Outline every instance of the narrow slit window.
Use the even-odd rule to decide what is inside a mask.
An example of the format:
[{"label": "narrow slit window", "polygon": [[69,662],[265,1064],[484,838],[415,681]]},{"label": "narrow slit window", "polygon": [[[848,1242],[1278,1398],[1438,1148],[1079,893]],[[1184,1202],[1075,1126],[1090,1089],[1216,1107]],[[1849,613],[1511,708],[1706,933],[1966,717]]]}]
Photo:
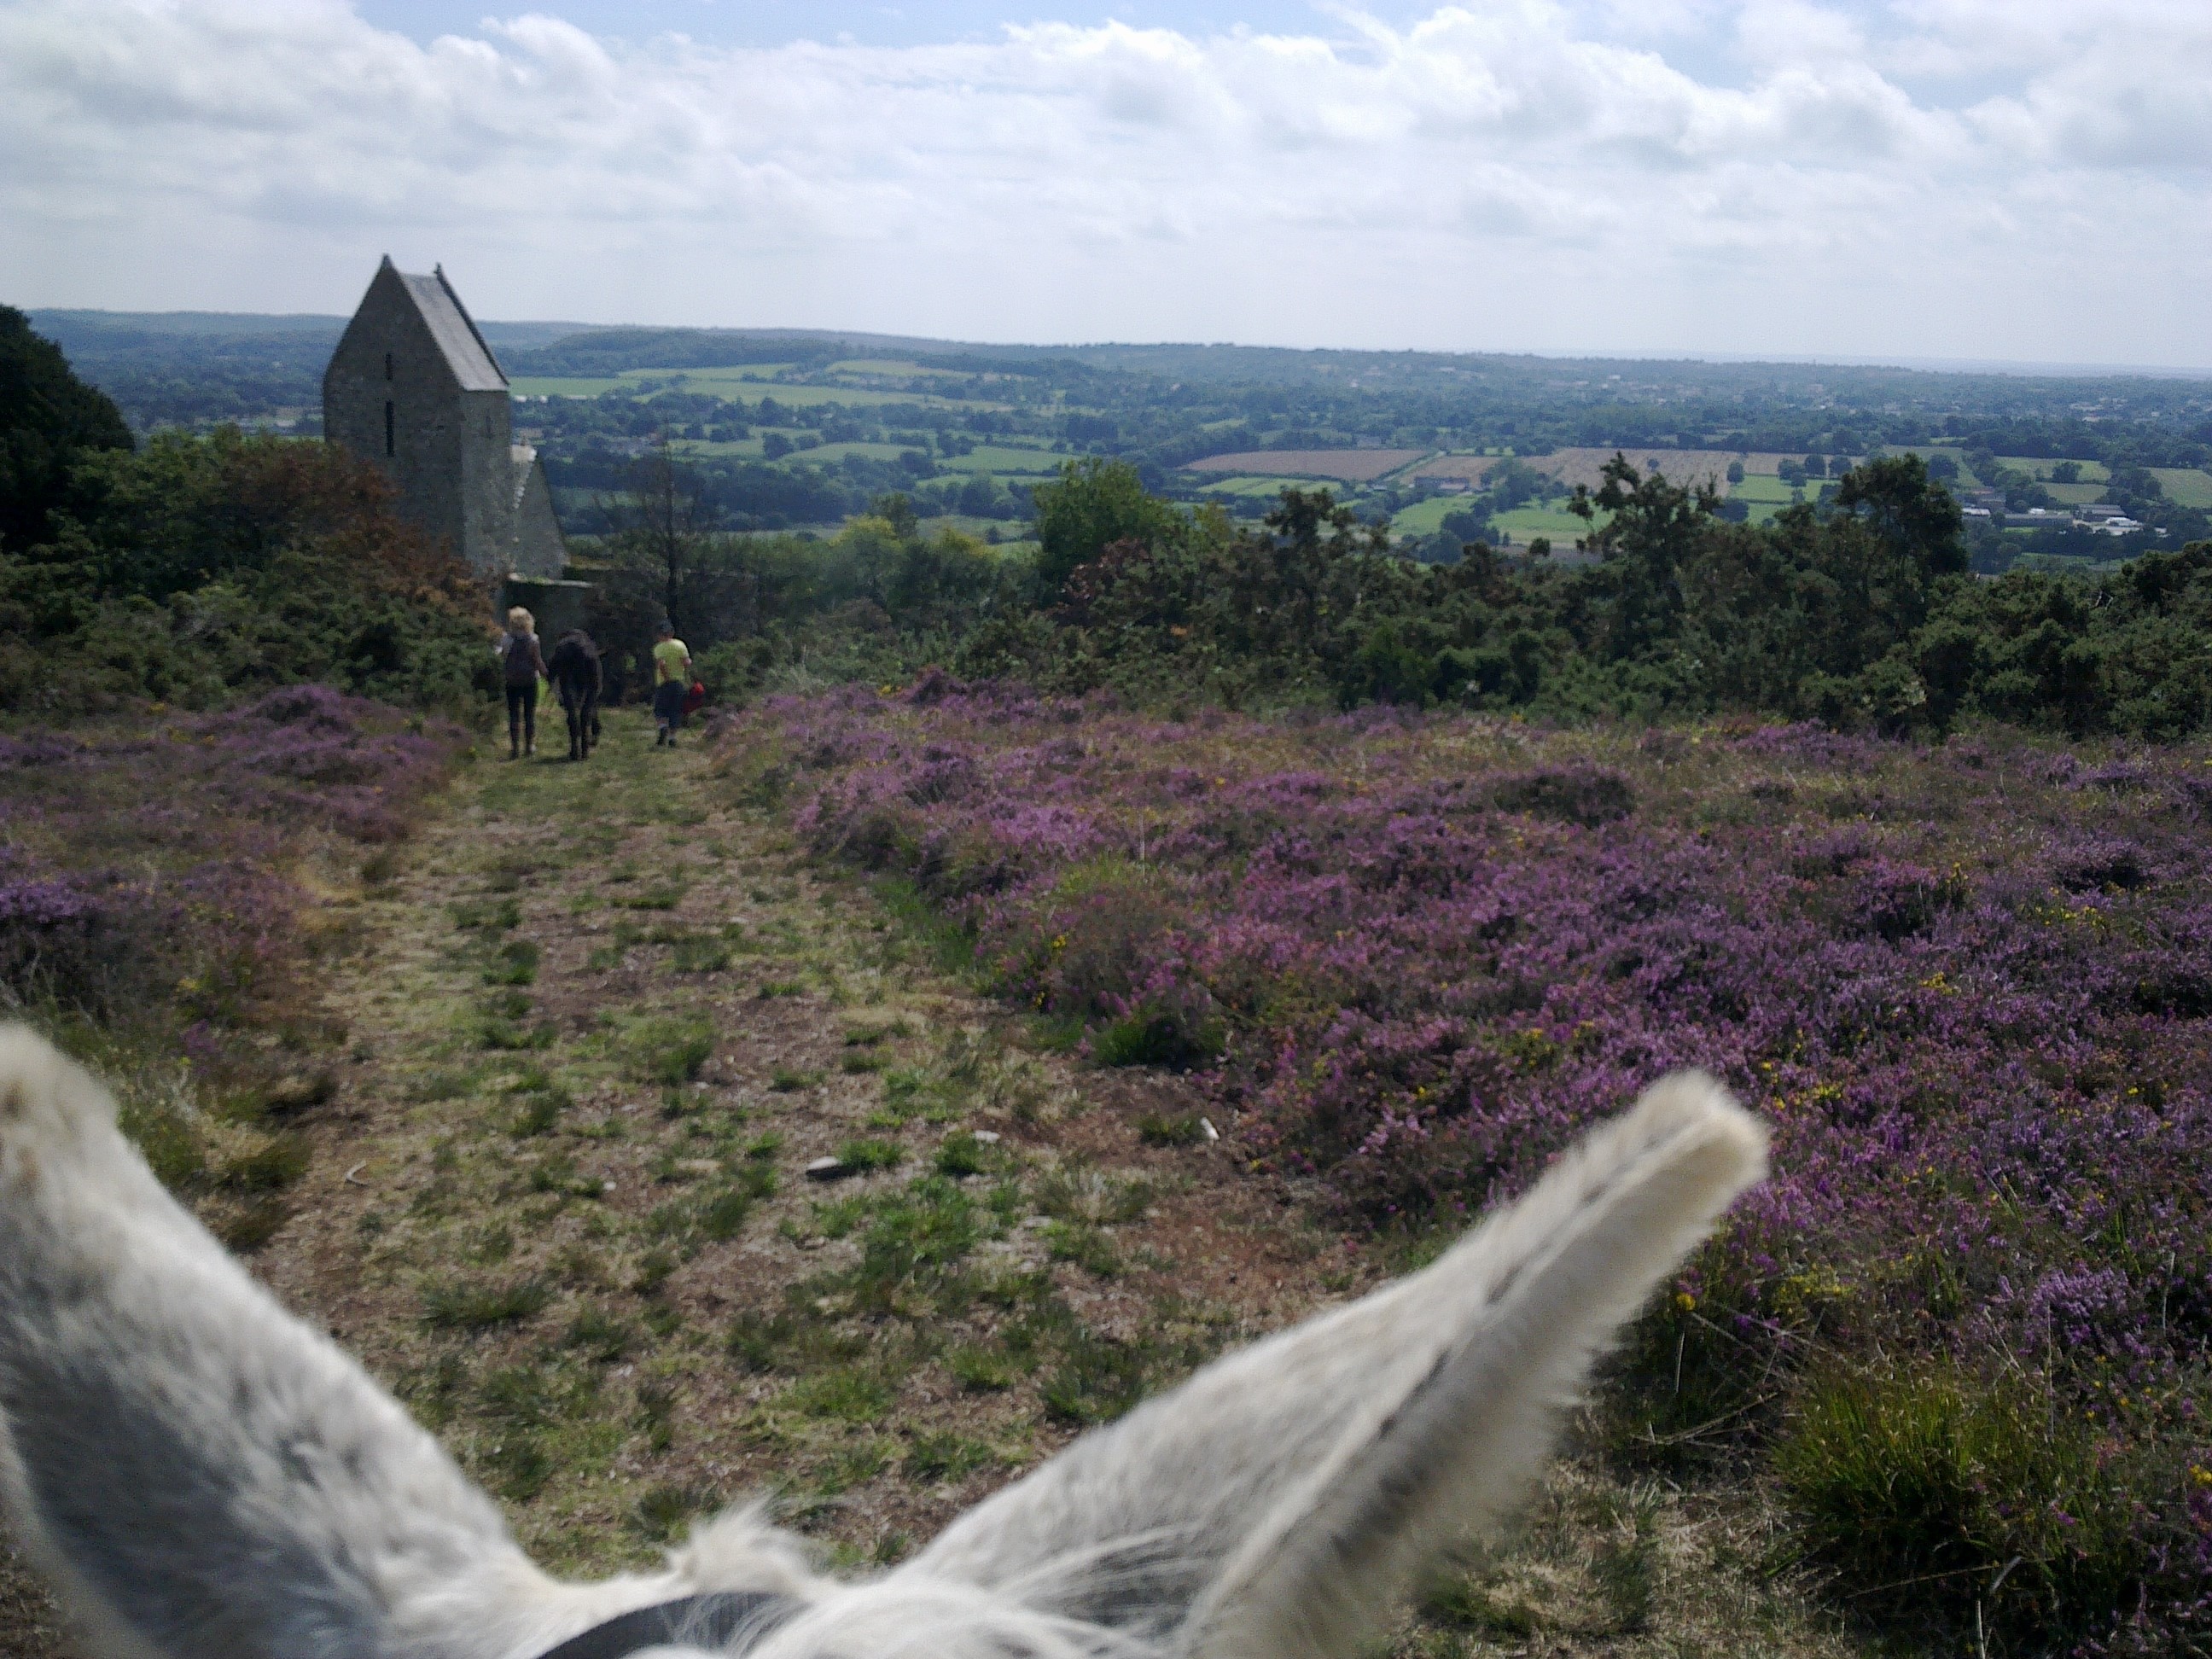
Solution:
[{"label": "narrow slit window", "polygon": [[386,377],[388,382],[394,378],[394,363],[393,354],[387,352],[384,356],[384,366]]},{"label": "narrow slit window", "polygon": [[384,406],[384,448],[387,458],[396,454],[395,404],[388,400]]}]

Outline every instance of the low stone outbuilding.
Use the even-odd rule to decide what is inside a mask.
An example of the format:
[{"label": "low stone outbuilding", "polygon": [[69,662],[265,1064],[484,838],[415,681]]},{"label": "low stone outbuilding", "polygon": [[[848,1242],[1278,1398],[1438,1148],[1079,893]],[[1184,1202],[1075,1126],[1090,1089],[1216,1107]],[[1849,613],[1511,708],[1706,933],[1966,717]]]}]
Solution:
[{"label": "low stone outbuilding", "polygon": [[508,381],[441,268],[427,276],[399,272],[388,257],[384,258],[323,377],[325,439],[383,468],[394,481],[405,516],[449,543],[471,567],[487,576],[559,577],[567,556],[542,465],[533,447],[513,441]]}]

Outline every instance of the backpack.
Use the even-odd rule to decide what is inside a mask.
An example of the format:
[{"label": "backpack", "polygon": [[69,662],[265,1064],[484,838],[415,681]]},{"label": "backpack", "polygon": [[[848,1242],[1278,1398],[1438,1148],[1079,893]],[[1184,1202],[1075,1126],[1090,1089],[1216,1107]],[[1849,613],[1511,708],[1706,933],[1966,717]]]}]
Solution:
[{"label": "backpack", "polygon": [[516,686],[534,683],[538,677],[537,666],[533,658],[534,637],[530,635],[509,635],[503,654],[504,676],[507,685]]}]

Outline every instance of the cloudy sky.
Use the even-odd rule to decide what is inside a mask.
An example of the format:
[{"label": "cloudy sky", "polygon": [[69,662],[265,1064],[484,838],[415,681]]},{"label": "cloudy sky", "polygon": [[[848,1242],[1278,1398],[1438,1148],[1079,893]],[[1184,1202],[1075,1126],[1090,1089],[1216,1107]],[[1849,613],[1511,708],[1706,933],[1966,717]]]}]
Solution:
[{"label": "cloudy sky", "polygon": [[346,311],[383,252],[414,270],[441,260],[482,316],[637,322],[830,326],[991,340],[1221,340],[1296,344],[2212,366],[2212,0],[1472,0],[1455,5],[1252,0],[961,0],[889,6],[845,0],[548,0],[543,11],[494,14],[454,0],[0,0],[0,300],[27,306]]}]

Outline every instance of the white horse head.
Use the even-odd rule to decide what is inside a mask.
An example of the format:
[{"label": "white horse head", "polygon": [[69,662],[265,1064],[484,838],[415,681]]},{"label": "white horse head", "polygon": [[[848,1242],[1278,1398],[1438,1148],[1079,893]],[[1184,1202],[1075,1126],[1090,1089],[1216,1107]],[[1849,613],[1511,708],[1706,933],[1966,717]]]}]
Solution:
[{"label": "white horse head", "polygon": [[1689,1073],[1663,1081],[1424,1272],[1221,1359],[964,1514],[915,1558],[863,1583],[817,1577],[799,1542],[746,1510],[702,1525],[659,1573],[575,1586],[549,1579],[516,1547],[495,1506],[348,1355],[279,1307],[161,1187],[115,1127],[113,1103],[88,1074],[22,1030],[0,1030],[0,1484],[21,1540],[61,1590],[98,1653],[136,1659],[568,1659],[643,1651],[769,1659],[1344,1659],[1442,1553],[1498,1518],[1525,1489],[1594,1357],[1764,1166],[1764,1132],[1708,1079]]}]

